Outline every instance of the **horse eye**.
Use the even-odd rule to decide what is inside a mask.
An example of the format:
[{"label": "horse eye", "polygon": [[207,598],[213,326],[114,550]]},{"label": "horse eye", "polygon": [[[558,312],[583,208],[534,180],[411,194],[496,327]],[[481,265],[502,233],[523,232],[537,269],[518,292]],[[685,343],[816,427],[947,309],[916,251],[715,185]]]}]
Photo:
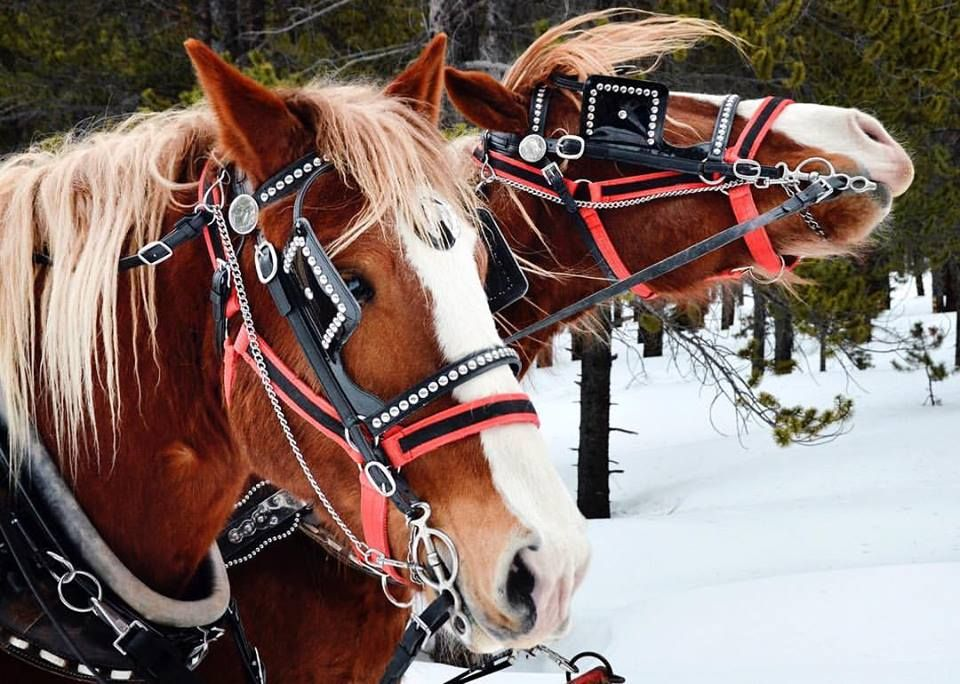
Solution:
[{"label": "horse eye", "polygon": [[372,285],[360,275],[356,274],[344,275],[344,280],[350,292],[359,304],[362,306],[372,300],[374,296],[374,290]]}]

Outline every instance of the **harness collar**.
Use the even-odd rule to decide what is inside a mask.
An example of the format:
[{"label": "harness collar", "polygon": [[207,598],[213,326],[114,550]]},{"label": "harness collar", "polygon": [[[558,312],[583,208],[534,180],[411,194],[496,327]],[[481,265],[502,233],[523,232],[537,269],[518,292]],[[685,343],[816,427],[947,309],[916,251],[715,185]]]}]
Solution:
[{"label": "harness collar", "polygon": [[[231,599],[228,578],[218,548],[214,545],[195,581],[199,597],[185,601],[163,596],[141,582],[113,553],[74,499],[39,439],[34,435],[27,451],[27,461],[17,482],[10,478],[5,422],[0,416],[0,650],[50,672],[81,681],[150,681],[184,684],[198,682],[192,672],[227,627],[240,627]],[[256,653],[241,635],[236,640],[249,674]],[[262,677],[251,676],[250,682],[263,683]]]}]

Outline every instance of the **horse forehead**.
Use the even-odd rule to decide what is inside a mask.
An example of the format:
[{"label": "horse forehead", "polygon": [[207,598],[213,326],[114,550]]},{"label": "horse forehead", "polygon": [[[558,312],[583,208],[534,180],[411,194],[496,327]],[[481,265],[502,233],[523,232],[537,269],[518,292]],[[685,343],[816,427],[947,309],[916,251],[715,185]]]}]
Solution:
[{"label": "horse forehead", "polygon": [[[400,232],[404,256],[430,297],[435,338],[445,360],[451,362],[482,349],[499,345],[500,340],[481,280],[476,255],[479,239],[477,232],[470,225],[460,225],[456,241],[450,249],[438,249],[406,229]],[[454,390],[454,397],[461,402],[471,401],[494,393],[519,391],[519,386],[508,368],[498,368],[477,377]],[[466,223],[458,215],[456,221]]]},{"label": "horse forehead", "polygon": [[[821,148],[831,153],[855,156],[860,149],[856,137],[851,135],[855,115],[867,116],[854,109],[813,103],[793,103],[782,111],[772,126],[774,132],[785,135],[801,146]],[[719,107],[725,96],[698,93],[677,92],[670,94],[703,102],[708,102]],[[740,102],[736,114],[749,119],[762,104],[765,99],[747,99]]]}]

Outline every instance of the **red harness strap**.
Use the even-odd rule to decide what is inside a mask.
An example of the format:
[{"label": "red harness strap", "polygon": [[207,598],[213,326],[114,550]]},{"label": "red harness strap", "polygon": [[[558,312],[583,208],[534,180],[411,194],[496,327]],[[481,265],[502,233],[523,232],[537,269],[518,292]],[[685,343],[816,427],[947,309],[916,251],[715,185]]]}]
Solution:
[{"label": "red harness strap", "polygon": [[[724,157],[725,161],[732,163],[738,158],[753,159],[776,118],[792,101],[784,99],[771,108],[774,97],[768,97],[762,102],[744,128],[736,144],[728,148]],[[773,246],[765,226],[744,236],[744,240],[755,263],[767,273],[777,275],[784,266],[784,262]],[[728,190],[728,196],[737,222],[744,222],[758,216],[760,212],[756,206],[750,185],[743,185]]]}]

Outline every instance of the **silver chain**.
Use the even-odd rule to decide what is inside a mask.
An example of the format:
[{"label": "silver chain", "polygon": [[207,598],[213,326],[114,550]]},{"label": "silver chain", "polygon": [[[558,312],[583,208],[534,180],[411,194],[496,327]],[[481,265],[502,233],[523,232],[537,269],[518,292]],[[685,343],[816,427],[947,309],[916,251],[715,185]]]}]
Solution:
[{"label": "silver chain", "polygon": [[239,262],[220,206],[214,204],[206,206],[213,215],[231,274],[241,315],[248,339],[249,351],[257,367],[259,377],[288,445],[311,488],[327,513],[361,555],[366,560],[370,552],[369,546],[358,538],[342,518],[318,483],[301,450],[289,424],[273,383],[263,354],[261,350]]},{"label": "silver chain", "polygon": [[[809,210],[802,210],[799,214],[810,229],[822,240],[829,240],[823,228]],[[792,198],[799,192],[799,186],[795,185],[784,184],[782,187],[787,195]]]},{"label": "silver chain", "polygon": [[[642,204],[655,200],[716,191],[724,192],[732,188],[750,183],[745,180],[732,180],[720,184],[702,187],[670,190],[630,199],[610,201],[575,200],[577,206],[581,208],[602,209],[619,209]],[[494,172],[481,180],[481,185],[497,182],[525,192],[536,197],[558,204],[564,204],[563,200],[554,194],[544,191],[498,175]]]}]

